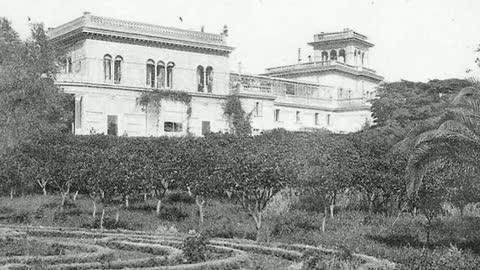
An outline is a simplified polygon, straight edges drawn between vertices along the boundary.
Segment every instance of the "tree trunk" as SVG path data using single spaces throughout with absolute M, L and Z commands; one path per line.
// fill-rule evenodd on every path
M 147 200 L 147 193 L 142 194 L 144 195 L 144 202 L 148 201 Z
M 105 210 L 105 206 L 103 206 L 102 211 L 101 217 L 100 220 L 100 229 L 104 229 L 103 224 L 104 224 Z
M 64 209 L 65 204 L 67 200 L 68 192 L 62 192 L 61 196 L 62 196 L 61 204 L 60 206 L 60 210 L 63 211 Z
M 97 208 L 96 201 L 94 200 L 92 200 L 93 204 L 93 210 L 92 215 L 94 219 L 96 216 Z
M 326 219 L 328 214 L 328 210 L 326 206 L 324 208 L 324 213 L 322 221 L 322 231 L 324 234 L 326 227 Z
M 330 216 L 333 220 L 334 214 L 334 209 L 335 205 L 332 201 L 332 204 L 330 206 Z
M 10 191 L 10 199 L 13 199 L 14 197 L 14 192 L 15 194 L 14 188 L 11 188 Z
M 260 240 L 261 235 L 262 219 L 262 212 L 258 212 L 255 219 L 255 217 L 254 217 L 256 228 L 256 241 L 259 242 Z
M 119 222 L 120 213 L 120 209 L 118 207 L 115 214 L 115 224 L 118 224 Z
M 42 190 L 44 198 L 48 195 L 47 194 L 46 186 L 42 186 Z
M 129 195 L 125 196 L 125 208 L 128 209 L 129 207 L 129 196 L 127 196 Z
M 162 203 L 161 199 L 157 199 L 156 209 L 156 213 L 158 217 L 160 214 L 160 208 L 161 210 Z
M 198 207 L 199 213 L 199 220 L 200 224 L 203 224 L 204 222 L 204 214 L 203 207 L 205 203 L 205 200 L 199 196 L 195 196 L 195 201 Z
M 77 190 L 73 195 L 73 201 L 76 201 L 77 197 L 78 197 L 79 191 Z
M 373 193 L 369 198 L 369 208 L 368 210 L 369 214 L 373 214 L 374 210 L 374 201 L 375 197 Z

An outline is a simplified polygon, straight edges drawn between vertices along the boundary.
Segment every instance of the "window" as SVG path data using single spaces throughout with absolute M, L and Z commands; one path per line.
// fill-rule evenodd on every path
M 301 122 L 301 118 L 300 111 L 296 111 L 296 123 L 300 123 Z
M 322 53 L 322 61 L 328 61 L 328 52 L 324 51 Z
M 205 87 L 204 80 L 204 70 L 203 66 L 198 66 L 197 69 L 197 86 L 198 92 L 204 92 L 204 85 Z
M 207 91 L 208 93 L 212 93 L 213 87 L 213 68 L 209 66 L 209 67 L 206 68 L 206 77 Z
M 183 123 L 175 122 L 164 122 L 164 131 L 167 132 L 182 132 L 183 129 L 182 124 Z
M 279 122 L 280 120 L 280 109 L 275 109 L 274 114 L 274 120 L 275 122 Z
M 286 86 L 286 94 L 293 95 L 295 95 L 295 86 L 293 84 L 287 83 Z
M 171 62 L 169 62 L 167 66 L 167 86 L 168 88 L 172 88 L 173 86 L 173 70 L 175 66 L 175 63 Z
M 115 59 L 114 64 L 114 83 L 119 84 L 121 81 L 121 72 L 123 59 L 121 56 L 117 56 Z
M 115 115 L 108 115 L 107 118 L 107 134 L 110 135 L 117 136 L 118 134 L 118 117 Z
M 337 60 L 337 54 L 336 50 L 331 50 L 330 55 L 330 60 Z
M 202 135 L 205 135 L 211 133 L 210 121 L 202 121 Z
M 256 102 L 255 105 L 254 112 L 254 116 L 258 117 L 262 116 L 263 112 L 263 104 L 260 102 Z
M 315 125 L 319 125 L 319 113 L 315 113 L 315 117 L 314 122 Z
M 326 119 L 327 125 L 330 125 L 331 119 L 331 115 L 329 114 L 327 114 Z
M 68 73 L 72 73 L 72 59 L 71 57 L 67 57 L 66 61 L 65 72 Z
M 339 61 L 343 63 L 347 62 L 346 61 L 346 54 L 344 49 L 341 49 L 339 52 Z
M 154 61 L 150 59 L 150 60 L 147 61 L 146 68 L 146 85 L 153 87 L 155 87 L 155 65 Z
M 164 62 L 160 61 L 157 64 L 157 87 L 160 88 L 164 88 L 165 86 L 165 66 Z
M 111 68 L 112 62 L 112 57 L 108 54 L 104 56 L 103 64 L 104 66 L 104 77 L 105 81 L 111 81 L 112 79 L 112 72 Z
M 338 97 L 339 99 L 343 98 L 343 88 L 339 88 L 338 91 Z

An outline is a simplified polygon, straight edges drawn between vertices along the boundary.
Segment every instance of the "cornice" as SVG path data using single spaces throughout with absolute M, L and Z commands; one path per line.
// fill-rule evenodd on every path
M 79 18 L 53 29 L 49 31 L 49 36 L 54 42 L 65 43 L 84 38 L 92 38 L 99 37 L 112 38 L 116 40 L 128 40 L 132 42 L 141 42 L 154 43 L 173 46 L 184 47 L 214 51 L 225 54 L 231 53 L 235 48 L 227 46 L 223 35 L 186 30 L 175 28 L 127 21 L 88 15 Z
M 355 70 L 351 68 L 340 65 L 326 65 L 328 66 L 305 67 L 301 68 L 289 69 L 281 71 L 274 71 L 263 74 L 266 76 L 285 76 L 292 75 L 307 74 L 323 72 L 335 71 L 342 72 L 347 74 L 356 76 L 369 78 L 377 82 L 383 81 L 384 77 L 367 71 L 362 70 L 362 71 Z

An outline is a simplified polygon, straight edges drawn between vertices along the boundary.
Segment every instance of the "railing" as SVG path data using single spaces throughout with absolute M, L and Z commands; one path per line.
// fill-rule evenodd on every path
M 129 21 L 121 20 L 110 18 L 95 16 L 87 14 L 83 16 L 49 31 L 50 37 L 54 38 L 78 28 L 83 27 L 88 27 L 100 29 L 107 29 L 122 32 L 132 32 L 139 34 L 158 36 L 178 39 L 189 40 L 224 45 L 225 41 L 223 36 L 219 34 L 201 32 L 176 28 Z
M 319 61 L 300 63 L 292 65 L 283 66 L 277 67 L 267 68 L 266 71 L 268 73 L 282 72 L 302 69 L 315 68 L 319 67 L 338 66 L 355 70 L 360 71 L 364 71 L 372 73 L 376 73 L 377 72 L 372 69 L 361 66 L 356 66 L 348 65 L 342 62 L 334 60 L 331 60 L 327 61 Z
M 246 94 L 270 96 L 275 99 L 276 102 L 303 105 L 322 106 L 332 108 L 360 107 L 369 105 L 367 98 L 333 98 L 337 96 L 337 89 L 333 87 L 312 83 L 298 81 L 258 75 L 232 73 L 230 75 L 230 86 L 231 92 Z
M 298 96 L 312 98 L 320 98 L 322 88 L 330 89 L 330 87 L 312 83 L 296 81 L 264 76 L 246 74 L 230 73 L 230 89 L 246 93 L 280 96 Z
M 351 30 L 347 31 L 334 33 L 323 33 L 314 35 L 314 42 L 323 41 L 333 40 L 349 38 L 356 38 L 364 40 L 368 37 L 362 35 Z

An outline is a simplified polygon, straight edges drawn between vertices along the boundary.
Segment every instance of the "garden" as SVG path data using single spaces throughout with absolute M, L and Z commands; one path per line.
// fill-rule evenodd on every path
M 349 134 L 334 134 L 322 129 L 310 132 L 291 132 L 279 129 L 251 136 L 250 113 L 244 111 L 240 97 L 233 94 L 225 98 L 225 117 L 232 122 L 229 134 L 209 134 L 202 136 L 143 138 L 101 135 L 77 136 L 70 134 L 72 115 L 72 97 L 58 90 L 53 81 L 64 56 L 49 42 L 42 25 L 32 24 L 32 38 L 22 41 L 7 20 L 2 18 L 0 23 L 0 196 L 0 267 L 7 269 L 389 269 L 480 269 L 480 182 L 478 177 L 480 144 L 480 109 L 479 82 L 474 80 L 432 80 L 426 83 L 402 81 L 381 84 L 372 103 L 373 123 L 366 123 L 361 131 Z M 187 102 L 190 95 L 156 92 L 144 92 L 139 98 L 139 106 L 153 106 L 164 98 Z

